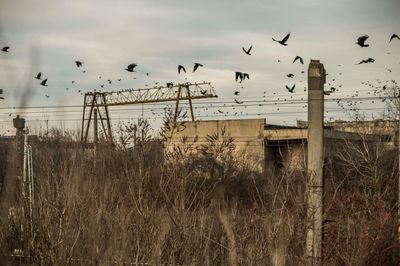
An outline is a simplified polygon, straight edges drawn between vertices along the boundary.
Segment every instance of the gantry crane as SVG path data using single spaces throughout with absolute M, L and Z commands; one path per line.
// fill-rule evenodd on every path
M 213 88 L 209 82 L 204 82 L 200 83 L 187 83 L 174 85 L 170 83 L 165 86 L 157 86 L 152 88 L 140 89 L 131 89 L 107 92 L 89 92 L 84 94 L 84 101 L 82 121 L 81 132 L 81 142 L 85 144 L 87 141 L 92 119 L 94 123 L 94 141 L 97 142 L 98 136 L 97 132 L 98 120 L 100 121 L 100 124 L 105 137 L 106 141 L 113 143 L 112 132 L 109 111 L 109 106 L 114 106 L 151 103 L 174 101 L 176 102 L 174 117 L 174 121 L 176 121 L 179 110 L 179 104 L 181 100 L 188 100 L 189 104 L 192 122 L 195 120 L 193 111 L 192 100 L 197 99 L 213 98 L 217 96 Z

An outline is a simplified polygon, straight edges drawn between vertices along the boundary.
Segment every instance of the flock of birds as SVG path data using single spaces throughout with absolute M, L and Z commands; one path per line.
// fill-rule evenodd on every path
M 240 84 L 246 80 L 250 80 L 250 74 L 242 71 L 234 71 L 234 81 Z M 367 35 L 363 35 L 357 38 L 356 44 L 363 48 L 371 46 L 367 43 L 369 36 Z M 280 40 L 272 38 L 273 41 L 283 46 L 288 46 L 288 41 L 292 33 L 288 32 L 285 37 Z M 40 81 L 39 85 L 46 87 L 48 86 L 48 77 L 44 78 L 40 71 L 34 78 Z M 364 84 L 375 88 L 375 94 L 382 93 L 387 85 L 374 85 L 369 82 Z M 334 77 L 328 84 L 330 88 L 324 93 L 329 95 L 330 94 L 339 90 L 332 83 L 336 81 Z M 136 71 L 138 64 L 134 63 L 130 63 L 124 70 L 131 73 Z M 253 45 L 247 48 L 242 47 L 242 50 L 246 56 L 252 56 L 253 49 Z M 202 63 L 195 62 L 193 65 L 192 73 L 194 73 L 205 66 Z M 240 95 L 240 90 L 234 90 L 234 103 L 240 105 L 244 103 L 244 101 L 239 101 L 236 97 Z M 296 83 L 292 85 L 284 85 L 289 94 L 295 93 Z M 375 62 L 375 59 L 371 58 L 366 58 L 355 65 L 367 64 Z M 293 59 L 292 64 L 297 63 L 304 65 L 304 59 L 298 55 Z M 186 73 L 186 67 L 182 65 L 178 65 L 177 70 L 178 75 Z M 389 43 L 396 39 L 400 41 L 400 37 L 396 34 L 390 35 Z M 78 60 L 74 62 L 77 68 L 82 68 L 84 64 L 83 62 Z M 10 52 L 10 46 L 6 46 L 1 49 L 1 51 L 6 53 Z M 340 107 L 345 108 L 345 104 L 338 99 L 337 103 Z M 228 114 L 220 109 L 219 109 L 213 114 Z M 165 86 L 172 88 L 174 83 L 168 81 Z M 295 74 L 289 72 L 286 76 L 289 78 L 294 78 Z M 348 104 L 351 108 L 357 105 L 357 101 Z M 266 90 L 261 98 L 264 98 L 263 102 L 266 102 Z M 244 114 L 242 110 L 242 112 L 235 111 L 235 115 Z M 112 81 L 110 78 L 105 80 L 111 85 Z M 357 94 L 348 96 L 354 98 L 358 96 L 358 91 Z M 100 84 L 100 91 L 104 88 L 104 84 Z M 281 99 L 277 98 L 277 101 L 287 101 L 287 99 Z M 78 90 L 78 93 L 83 94 L 82 90 Z M 50 97 L 47 93 L 44 97 L 48 98 Z M 150 73 L 146 72 L 146 76 L 150 76 Z M 118 77 L 117 81 L 121 81 L 122 79 Z M 75 84 L 74 79 L 70 83 Z M 398 84 L 392 80 L 392 84 Z M 225 103 L 222 107 L 228 107 Z M 86 70 L 82 70 L 83 73 L 86 73 Z M 391 68 L 386 70 L 391 72 Z M 304 75 L 304 70 L 300 72 Z M 153 82 L 157 85 L 159 82 Z M 341 88 L 342 84 L 337 86 Z M 293 99 L 292 95 L 289 100 Z M 98 79 L 102 79 L 101 75 Z M 306 87 L 304 87 L 304 91 L 306 91 Z M 280 111 L 278 107 L 276 111 Z M 378 80 L 380 84 L 382 81 Z M 207 110 L 209 108 L 203 107 Z M 153 108 L 151 111 L 154 113 Z M 339 68 L 342 65 L 338 65 Z M 342 76 L 342 73 L 338 74 Z M 136 77 L 132 78 L 136 80 Z M 69 88 L 65 89 L 69 91 Z M 0 99 L 4 99 L 2 96 Z M 294 101 L 290 102 L 294 104 Z M 303 108 L 306 108 L 304 104 Z M 273 95 L 275 95 L 274 91 Z

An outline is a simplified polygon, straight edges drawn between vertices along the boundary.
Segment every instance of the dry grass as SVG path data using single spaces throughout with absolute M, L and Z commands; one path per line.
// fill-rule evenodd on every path
M 182 150 L 169 154 L 165 160 L 158 139 L 135 137 L 135 147 L 126 144 L 116 147 L 101 146 L 95 158 L 92 151 L 85 151 L 67 144 L 73 137 L 54 132 L 34 143 L 34 160 L 36 196 L 33 220 L 33 233 L 28 242 L 21 243 L 20 237 L 22 233 L 18 224 L 13 219 L 1 220 L 0 241 L 2 254 L 11 254 L 12 250 L 25 245 L 28 249 L 27 260 L 30 264 L 59 265 L 101 265 L 137 263 L 180 265 L 304 265 L 305 223 L 305 171 L 291 171 L 284 169 L 273 176 L 265 176 L 251 171 L 246 165 L 229 155 L 231 142 L 216 148 L 211 139 L 204 158 L 188 158 Z M 375 143 L 363 146 L 356 157 L 352 150 L 341 150 L 337 157 L 326 165 L 325 218 L 331 220 L 325 223 L 324 253 L 326 265 L 396 265 L 396 211 L 397 165 L 389 151 Z

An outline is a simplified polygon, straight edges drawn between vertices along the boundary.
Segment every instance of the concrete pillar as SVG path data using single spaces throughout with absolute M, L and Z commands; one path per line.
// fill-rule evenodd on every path
M 311 60 L 308 71 L 308 130 L 307 173 L 308 177 L 307 188 L 307 228 L 306 251 L 306 255 L 309 260 L 309 265 L 322 265 L 322 236 L 323 194 L 323 174 L 324 150 L 323 130 L 324 98 L 323 92 L 325 80 L 325 70 L 323 65 L 317 60 Z

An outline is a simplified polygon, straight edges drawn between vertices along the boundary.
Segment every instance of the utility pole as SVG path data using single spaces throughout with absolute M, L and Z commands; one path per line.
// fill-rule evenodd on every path
M 323 64 L 318 60 L 311 60 L 308 70 L 308 130 L 307 159 L 307 224 L 306 247 L 306 256 L 309 260 L 308 265 L 322 265 L 322 229 L 323 207 L 323 197 L 324 189 L 323 174 L 324 152 L 323 118 L 324 108 L 324 96 L 325 70 Z

